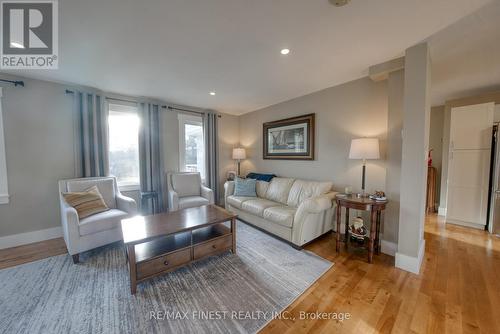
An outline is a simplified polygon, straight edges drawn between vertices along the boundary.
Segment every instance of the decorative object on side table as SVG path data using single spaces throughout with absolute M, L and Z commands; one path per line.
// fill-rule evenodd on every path
M 263 124 L 263 159 L 277 159 L 300 160 L 314 160 L 315 117 L 315 113 L 301 116 L 269 122 Z
M 349 225 L 349 230 L 351 234 L 351 241 L 355 241 L 360 244 L 363 244 L 365 239 L 367 235 L 367 231 L 364 225 L 363 219 L 361 217 L 358 217 L 354 218 L 350 226 Z
M 375 193 L 374 194 L 369 196 L 369 198 L 378 201 L 383 201 L 387 200 L 385 193 L 386 192 L 380 191 L 375 191 Z
M 368 159 L 380 159 L 379 140 L 376 138 L 359 138 L 357 139 L 352 139 L 350 149 L 349 155 L 349 159 L 363 159 L 362 174 L 362 191 L 359 197 L 366 197 L 365 188 L 366 161 Z
M 246 152 L 244 148 L 233 148 L 232 154 L 232 158 L 233 160 L 237 160 L 237 176 L 240 176 L 240 166 L 241 160 L 247 159 L 246 158 Z
M 353 196 L 344 195 L 342 196 L 336 196 L 337 212 L 336 251 L 340 253 L 341 231 L 341 211 L 343 206 L 345 209 L 345 246 L 348 247 L 348 241 L 349 209 L 369 211 L 370 213 L 370 222 L 368 250 L 368 262 L 372 264 L 374 251 L 378 255 L 380 251 L 380 237 L 381 213 L 385 208 L 388 200 L 382 201 L 377 201 L 364 197 L 360 198 Z

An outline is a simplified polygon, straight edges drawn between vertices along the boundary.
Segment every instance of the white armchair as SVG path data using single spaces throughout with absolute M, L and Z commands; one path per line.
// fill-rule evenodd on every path
M 122 236 L 120 224 L 121 220 L 137 214 L 137 206 L 134 200 L 121 194 L 118 188 L 115 177 L 94 177 L 92 178 L 84 178 L 59 181 L 59 190 L 61 213 L 61 219 L 64 238 L 69 254 L 72 255 L 74 263 L 79 263 L 79 253 L 121 240 Z M 110 210 L 87 217 L 80 220 L 76 210 L 67 203 L 61 193 L 70 192 L 77 192 L 84 191 L 93 186 L 97 186 L 106 204 Z
M 214 195 L 212 190 L 202 185 L 200 173 L 180 172 L 167 172 L 168 203 L 169 211 L 175 211 L 181 209 L 211 204 L 214 204 Z

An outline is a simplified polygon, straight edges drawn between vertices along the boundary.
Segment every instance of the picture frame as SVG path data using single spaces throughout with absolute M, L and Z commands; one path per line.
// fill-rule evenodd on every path
M 315 154 L 315 113 L 269 122 L 263 124 L 263 159 L 292 160 L 314 160 Z

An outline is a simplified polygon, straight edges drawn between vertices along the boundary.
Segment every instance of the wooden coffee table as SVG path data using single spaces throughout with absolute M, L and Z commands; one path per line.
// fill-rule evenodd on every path
M 123 238 L 127 251 L 130 276 L 130 283 L 131 293 L 135 294 L 138 283 L 176 269 L 199 259 L 229 250 L 236 254 L 236 215 L 220 207 L 213 205 L 208 205 L 199 207 L 184 209 L 178 211 L 148 216 L 138 216 L 121 221 Z M 230 221 L 230 228 L 225 224 Z

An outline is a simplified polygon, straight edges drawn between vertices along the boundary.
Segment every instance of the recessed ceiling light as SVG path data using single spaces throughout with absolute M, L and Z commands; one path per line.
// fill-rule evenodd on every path
M 290 53 L 290 50 L 285 48 L 286 49 L 282 49 L 280 52 L 282 55 L 286 55 Z
M 212 96 L 217 95 L 215 94 L 217 93 L 213 92 L 208 93 Z

